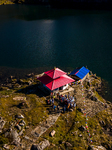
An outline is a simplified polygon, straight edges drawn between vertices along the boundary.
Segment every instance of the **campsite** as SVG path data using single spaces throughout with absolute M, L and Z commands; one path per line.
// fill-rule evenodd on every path
M 18 81 L 15 77 L 10 78 L 8 83 L 2 84 L 0 92 L 0 103 L 1 101 L 0 110 L 0 146 L 3 150 L 7 149 L 20 150 L 32 150 L 39 149 L 52 150 L 84 150 L 95 149 L 110 150 L 112 147 L 112 103 L 106 100 L 102 97 L 100 93 L 102 89 L 102 79 L 91 72 L 90 70 L 83 66 L 72 71 L 67 73 L 60 69 L 55 67 L 55 68 L 38 75 L 31 74 L 24 79 L 19 79 Z

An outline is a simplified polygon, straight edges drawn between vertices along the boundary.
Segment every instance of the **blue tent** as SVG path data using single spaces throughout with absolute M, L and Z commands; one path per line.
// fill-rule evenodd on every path
M 76 69 L 72 71 L 69 75 L 75 75 L 81 79 L 83 79 L 89 72 L 90 71 L 83 66 L 82 68 Z

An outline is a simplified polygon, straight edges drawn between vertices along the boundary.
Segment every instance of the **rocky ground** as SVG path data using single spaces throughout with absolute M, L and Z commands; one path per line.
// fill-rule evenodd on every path
M 71 109 L 63 113 L 61 106 L 59 111 L 53 111 L 51 106 L 46 104 L 46 100 L 49 99 L 49 95 L 42 91 L 38 88 L 40 83 L 37 79 L 38 76 L 32 73 L 27 75 L 25 79 L 17 79 L 13 76 L 9 77 L 5 82 L 1 84 L 0 89 L 0 149 L 21 150 L 41 150 L 45 149 L 52 150 L 87 150 L 111 150 L 112 148 L 112 103 L 103 99 L 100 94 L 102 87 L 102 83 L 101 78 L 94 75 L 90 75 L 83 83 L 83 87 L 80 83 L 71 86 L 75 89 L 69 95 L 75 95 L 76 101 L 76 105 L 75 109 Z M 55 105 L 59 104 L 59 99 L 55 97 Z

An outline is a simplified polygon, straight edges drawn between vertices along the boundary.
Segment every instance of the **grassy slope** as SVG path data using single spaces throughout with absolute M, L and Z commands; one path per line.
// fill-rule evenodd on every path
M 17 90 L 6 90 L 0 91 L 1 98 L 0 99 L 0 116 L 4 117 L 4 118 L 7 122 L 4 128 L 8 128 L 11 122 L 15 123 L 15 115 L 20 113 L 21 114 L 25 116 L 25 120 L 27 126 L 28 124 L 32 129 L 36 127 L 39 123 L 41 121 L 45 120 L 46 117 L 48 117 L 48 110 L 47 110 L 49 106 L 47 105 L 44 97 L 38 97 L 37 94 L 29 94 L 19 93 L 15 93 Z M 68 149 L 81 150 L 87 149 L 89 144 L 90 144 L 90 139 L 88 135 L 87 131 L 81 131 L 78 129 L 82 124 L 85 128 L 86 123 L 86 119 L 84 115 L 82 113 L 75 109 L 73 112 L 69 112 L 61 115 L 57 121 L 52 127 L 48 129 L 46 133 L 45 133 L 40 137 L 39 141 L 43 140 L 43 138 L 49 139 L 51 146 L 45 149 L 48 150 L 56 150 L 60 149 L 64 150 L 65 148 L 65 142 L 67 141 L 72 144 L 73 147 L 68 147 Z M 112 118 L 112 114 L 111 110 L 107 109 L 99 113 L 95 116 L 91 118 L 88 118 L 88 125 L 90 133 L 92 137 L 93 145 L 99 145 L 103 144 L 106 145 L 110 144 L 112 147 L 112 137 L 109 137 L 107 133 L 106 135 L 104 131 L 103 133 L 103 129 L 99 122 L 102 120 L 107 124 L 111 124 Z M 22 108 L 21 110 L 18 106 L 19 102 L 21 101 L 16 101 L 12 98 L 16 96 L 26 96 L 27 106 L 27 108 Z M 1 145 L 8 142 L 8 139 L 3 136 L 0 135 L 0 141 Z M 49 137 L 49 133 L 53 130 L 57 131 L 54 137 Z M 96 97 L 97 95 L 102 102 L 102 98 L 96 92 Z M 79 134 L 80 135 L 82 136 L 80 138 Z M 9 97 L 6 96 L 9 95 Z

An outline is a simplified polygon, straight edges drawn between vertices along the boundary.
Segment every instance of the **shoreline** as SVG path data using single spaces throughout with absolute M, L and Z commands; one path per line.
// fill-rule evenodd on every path
M 7 84 L 10 84 L 11 82 L 11 78 L 16 79 L 18 82 L 21 79 L 26 80 L 31 77 L 33 77 L 39 74 L 41 74 L 46 70 L 52 69 L 48 67 L 43 67 L 28 69 L 27 67 L 27 69 L 11 68 L 4 67 L 0 67 L 0 86 Z M 112 102 L 111 99 L 111 91 L 112 89 L 109 84 L 108 81 L 105 80 L 101 78 L 101 85 L 100 89 L 95 90 L 99 93 L 97 94 L 101 95 L 105 100 L 106 98 L 106 101 L 108 101 Z M 70 70 L 67 69 L 69 73 Z
M 58 2 L 54 0 L 55 1 L 44 1 L 46 2 L 42 1 L 33 2 L 31 1 L 27 2 L 27 1 L 25 2 L 21 0 L 20 2 L 19 0 L 14 2 L 12 1 L 8 1 L 10 0 L 5 1 L 3 0 L 0 4 L 1 5 L 13 5 L 15 4 L 20 5 L 24 4 L 22 5 L 38 5 L 47 6 L 48 8 L 63 9 L 72 9 L 87 10 L 112 10 L 112 3 L 110 2 L 88 2 L 90 1 L 86 2 L 74 2 L 76 1 L 72 2 L 66 1 L 67 2 L 63 1 L 59 2 L 58 0 Z

